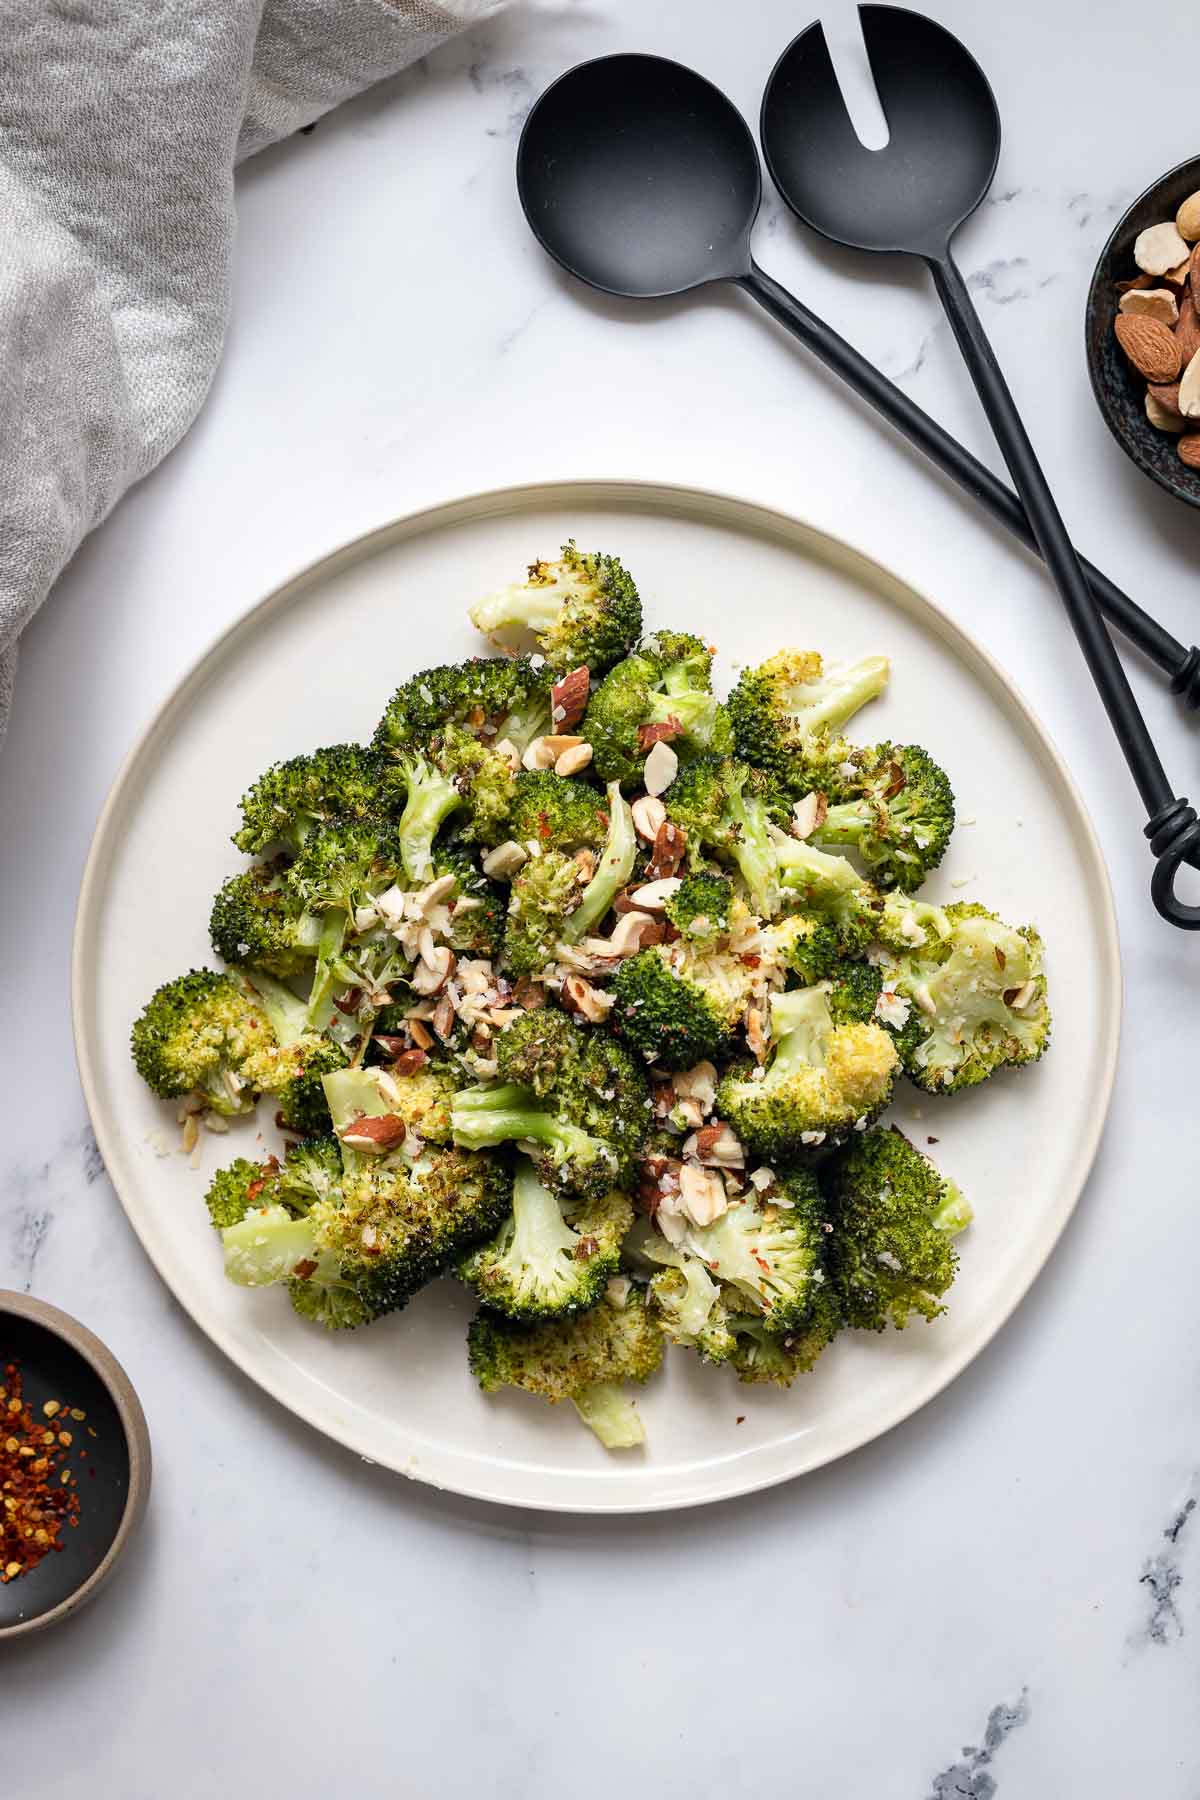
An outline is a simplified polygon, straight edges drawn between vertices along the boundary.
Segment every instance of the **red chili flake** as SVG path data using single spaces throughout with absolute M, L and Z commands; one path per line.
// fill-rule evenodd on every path
M 4 1365 L 0 1391 L 0 1584 L 6 1584 L 34 1567 L 52 1550 L 60 1552 L 62 1527 L 78 1525 L 79 1495 L 69 1487 L 71 1471 L 62 1467 L 72 1440 L 72 1433 L 47 1431 L 47 1422 L 65 1411 L 81 1418 L 85 1415 L 57 1400 L 45 1401 L 39 1421 L 24 1398 L 20 1366 L 13 1362 Z
M 293 1275 L 300 1280 L 307 1280 L 315 1271 L 318 1265 L 315 1260 L 308 1258 L 296 1264 L 293 1270 Z

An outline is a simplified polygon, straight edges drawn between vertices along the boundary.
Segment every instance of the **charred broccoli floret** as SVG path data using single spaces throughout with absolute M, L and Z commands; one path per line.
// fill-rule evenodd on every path
M 314 830 L 333 817 L 350 818 L 363 817 L 379 809 L 379 758 L 369 749 L 353 744 L 340 744 L 294 757 L 270 767 L 247 792 L 240 803 L 243 824 L 232 840 L 243 852 L 258 854 L 279 842 L 295 855 Z
M 835 1225 L 828 1244 L 832 1280 L 847 1323 L 853 1327 L 881 1331 L 889 1323 L 902 1328 L 913 1315 L 931 1320 L 946 1310 L 942 1299 L 954 1278 L 959 1260 L 951 1238 L 971 1222 L 972 1210 L 962 1194 L 897 1128 L 868 1130 L 831 1164 L 825 1180 Z
M 504 960 L 516 975 L 535 975 L 554 961 L 557 944 L 562 940 L 566 920 L 581 896 L 581 867 L 568 854 L 549 849 L 526 862 L 512 880 L 504 939 Z
M 610 670 L 592 696 L 581 729 L 593 746 L 595 770 L 601 779 L 627 783 L 639 774 L 654 738 L 646 727 L 669 727 L 676 747 L 686 753 L 728 753 L 732 747 L 732 732 L 726 711 L 712 692 L 712 651 L 691 634 L 664 631 L 642 641 L 634 652 Z
M 804 1323 L 781 1334 L 774 1331 L 766 1319 L 745 1314 L 730 1314 L 725 1321 L 725 1331 L 732 1343 L 725 1360 L 736 1372 L 740 1383 L 767 1384 L 788 1388 L 800 1374 L 809 1372 L 844 1324 L 835 1290 L 828 1281 L 816 1293 Z
M 632 579 L 615 556 L 579 552 L 573 540 L 563 546 L 558 560 L 531 563 L 525 582 L 508 587 L 469 608 L 469 617 L 476 627 L 497 642 L 510 642 L 523 633 L 532 633 L 550 668 L 562 674 L 583 666 L 598 675 L 623 657 L 642 631 L 641 603 Z
M 887 1103 L 898 1058 L 889 1034 L 876 1024 L 834 1024 L 826 991 L 820 985 L 775 996 L 771 1006 L 772 1050 L 764 1072 L 744 1066 L 730 1071 L 718 1087 L 717 1110 L 740 1140 L 762 1157 L 782 1159 L 843 1138 L 860 1120 L 873 1118 Z
M 837 767 L 854 748 L 839 737 L 840 730 L 863 705 L 883 691 L 889 676 L 889 662 L 883 657 L 868 657 L 845 669 L 827 671 L 819 653 L 784 649 L 741 675 L 728 703 L 738 755 L 757 766 L 769 771 L 793 793 L 804 794 L 819 786 L 839 798 Z
M 948 847 L 955 820 L 954 795 L 947 775 L 928 753 L 917 746 L 879 745 L 856 783 L 855 797 L 831 806 L 811 835 L 818 844 L 851 848 L 862 860 L 873 880 L 882 888 L 917 888 L 940 863 Z
M 532 841 L 541 848 L 565 852 L 584 847 L 597 849 L 604 844 L 610 822 L 609 811 L 602 796 L 584 782 L 562 778 L 550 770 L 522 771 L 515 776 L 514 791 L 508 822 L 508 835 L 523 845 Z
M 216 1172 L 205 1198 L 211 1222 L 218 1231 L 243 1220 L 248 1212 L 279 1205 L 295 1216 L 302 1216 L 318 1198 L 326 1197 L 342 1176 L 341 1152 L 336 1138 L 324 1135 L 290 1147 L 283 1161 L 273 1155 L 258 1163 L 242 1158 Z
M 565 1202 L 544 1186 L 532 1164 L 521 1158 L 514 1179 L 512 1213 L 493 1238 L 470 1253 L 459 1263 L 459 1273 L 489 1309 L 524 1322 L 566 1317 L 597 1304 L 618 1264 L 621 1242 L 633 1222 L 632 1201 L 615 1190 L 581 1203 Z
M 610 1036 L 586 1033 L 563 1016 L 566 1032 L 549 1009 L 525 1015 L 497 1039 L 496 1051 L 501 1081 L 466 1089 L 455 1098 L 451 1121 L 454 1141 L 467 1149 L 481 1149 L 512 1142 L 528 1148 L 542 1181 L 557 1193 L 589 1197 L 631 1184 L 642 1143 L 650 1125 L 651 1103 L 644 1071 L 625 1048 Z M 555 1056 L 552 1070 L 540 1055 L 534 1033 L 548 1030 L 553 1019 L 553 1044 L 563 1052 Z M 519 1026 L 516 1056 L 504 1041 Z M 526 1073 L 523 1082 L 504 1078 L 514 1068 Z M 539 1092 L 529 1083 L 530 1072 L 541 1083 Z
M 286 884 L 286 866 L 282 859 L 252 867 L 229 878 L 215 895 L 210 917 L 210 935 L 214 951 L 227 963 L 260 968 L 284 980 L 304 973 L 311 976 L 321 936 L 321 916 L 308 910 Z
M 728 933 L 731 926 L 731 909 L 734 898 L 732 885 L 725 877 L 706 871 L 685 874 L 677 890 L 666 899 L 664 910 L 670 922 L 685 941 L 698 947 L 709 946 Z
M 432 738 L 451 725 L 468 729 L 490 744 L 507 740 L 522 752 L 533 739 L 552 730 L 550 695 L 553 675 L 546 665 L 536 665 L 528 658 L 473 658 L 460 664 L 443 665 L 420 672 L 397 688 L 375 732 L 374 743 L 378 750 L 422 753 Z
M 756 912 L 768 917 L 777 910 L 779 895 L 771 827 L 785 824 L 790 814 L 785 795 L 768 776 L 748 764 L 729 757 L 704 756 L 681 768 L 665 797 L 668 814 L 687 834 L 689 858 L 694 869 L 706 852 L 738 869 Z
M 929 931 L 926 944 L 885 964 L 883 972 L 912 1007 L 903 1039 L 904 1070 L 917 1085 L 933 1093 L 951 1093 L 980 1083 L 1001 1067 L 1026 1065 L 1039 1059 L 1049 1043 L 1051 1018 L 1046 991 L 1041 937 L 1033 927 L 1012 928 L 979 904 L 957 903 L 940 910 L 949 932 L 942 938 Z
M 465 842 L 495 844 L 508 833 L 508 814 L 515 794 L 514 772 L 508 759 L 462 726 L 448 725 L 419 749 L 398 750 L 393 773 L 407 796 L 396 829 L 405 875 L 415 883 L 429 880 L 435 863 L 434 839 L 452 813 L 458 835 Z
M 672 1070 L 688 1069 L 701 1060 L 716 1058 L 728 1051 L 755 987 L 757 972 L 739 956 L 720 946 L 691 950 L 682 938 L 677 943 L 652 946 L 621 962 L 613 986 L 614 1003 L 610 1017 L 617 1030 L 635 1049 Z
M 250 1111 L 260 1092 L 287 1095 L 295 1082 L 302 1081 L 310 1063 L 327 1049 L 326 1041 L 307 1029 L 305 1005 L 268 975 L 256 974 L 252 982 L 238 972 L 192 971 L 163 985 L 153 996 L 132 1028 L 131 1047 L 136 1068 L 153 1091 L 166 1099 L 197 1092 L 212 1111 L 227 1115 Z M 294 1104 L 304 1106 L 298 1092 Z
M 644 1443 L 644 1428 L 624 1384 L 646 1382 L 661 1366 L 664 1339 L 647 1314 L 642 1295 L 627 1284 L 620 1303 L 605 1297 L 599 1304 L 568 1320 L 523 1326 L 483 1310 L 473 1321 L 467 1338 L 470 1369 L 485 1394 L 506 1387 L 520 1388 L 553 1404 L 569 1400 L 607 1449 L 630 1448 Z

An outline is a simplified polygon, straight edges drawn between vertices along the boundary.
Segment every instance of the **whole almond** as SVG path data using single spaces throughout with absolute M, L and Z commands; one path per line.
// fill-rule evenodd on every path
M 1170 328 L 1178 322 L 1179 310 L 1175 294 L 1165 287 L 1155 287 L 1144 290 L 1130 291 L 1123 296 L 1119 304 L 1120 313 L 1127 316 L 1138 315 L 1157 319 Z
M 1158 384 L 1171 382 L 1178 376 L 1182 360 L 1179 346 L 1169 328 L 1157 319 L 1119 314 L 1114 321 L 1114 331 L 1121 348 L 1132 365 L 1149 383 Z
M 1147 228 L 1137 235 L 1134 246 L 1134 260 L 1138 268 L 1150 275 L 1161 276 L 1178 266 L 1189 255 L 1189 248 L 1171 220 Z
M 1191 252 L 1190 263 L 1190 276 L 1194 279 L 1198 291 L 1200 291 L 1200 244 Z
M 1175 218 L 1176 227 L 1179 233 L 1186 241 L 1193 243 L 1200 239 L 1200 191 L 1196 191 L 1186 198 L 1178 209 Z
M 1176 340 L 1180 347 L 1182 363 L 1185 367 L 1200 346 L 1200 317 L 1197 313 L 1195 304 L 1190 294 L 1184 297 L 1179 305 L 1179 319 L 1175 331 Z
M 1191 419 L 1200 418 L 1200 353 L 1196 353 L 1189 362 L 1180 380 L 1178 408 L 1183 417 Z
M 1145 409 L 1147 420 L 1155 429 L 1170 433 L 1180 433 L 1186 429 L 1186 422 L 1178 412 L 1163 405 L 1156 397 L 1154 388 L 1147 388 L 1145 399 Z
M 1200 434 L 1190 434 L 1179 438 L 1177 447 L 1180 460 L 1190 468 L 1200 469 Z
M 1176 382 L 1171 384 L 1151 385 L 1147 391 L 1164 411 L 1168 411 L 1180 416 L 1180 405 L 1179 398 L 1180 384 Z
M 1138 276 L 1115 282 L 1115 291 L 1122 295 L 1128 292 L 1150 288 L 1155 285 L 1154 277 L 1144 274 L 1139 274 Z

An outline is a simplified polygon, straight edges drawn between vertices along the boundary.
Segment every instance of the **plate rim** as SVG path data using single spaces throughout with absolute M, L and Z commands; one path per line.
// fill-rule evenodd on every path
M 564 1515 L 611 1516 L 644 1514 L 708 1505 L 756 1493 L 830 1465 L 890 1432 L 934 1400 L 981 1354 L 1010 1319 L 1039 1278 L 1079 1203 L 1096 1158 L 1111 1106 L 1123 1014 L 1123 974 L 1111 878 L 1088 808 L 1056 744 L 1020 688 L 972 632 L 886 563 L 839 535 L 799 515 L 736 492 L 646 477 L 572 476 L 478 490 L 398 515 L 309 560 L 220 629 L 173 683 L 120 760 L 97 819 L 82 873 L 72 932 L 71 965 L 72 1036 L 80 1082 L 97 1145 L 128 1225 L 157 1275 L 196 1327 L 251 1382 L 306 1425 L 356 1455 L 432 1488 L 489 1504 Z M 794 546 L 822 546 L 826 563 L 845 572 L 871 570 L 880 590 L 899 587 L 952 651 L 985 675 L 994 692 L 1005 698 L 1052 767 L 1074 815 L 1072 823 L 1096 903 L 1105 1005 L 1100 1105 L 1092 1109 L 1062 1189 L 1071 1199 L 1048 1217 L 1029 1278 L 1012 1300 L 989 1315 L 984 1329 L 937 1368 L 915 1397 L 906 1397 L 865 1434 L 853 1426 L 825 1449 L 782 1468 L 722 1463 L 711 1491 L 653 1492 L 653 1471 L 642 1465 L 629 1473 L 652 1477 L 629 1486 L 611 1475 L 582 1494 L 497 1492 L 494 1471 L 509 1467 L 506 1459 L 480 1464 L 479 1480 L 442 1479 L 427 1452 L 414 1464 L 365 1441 L 353 1422 L 321 1418 L 229 1336 L 220 1322 L 201 1316 L 180 1294 L 142 1233 L 114 1171 L 120 1159 L 99 1096 L 87 1020 L 85 946 L 113 848 L 111 841 L 128 784 L 172 719 L 203 683 L 209 666 L 230 649 L 235 639 L 340 570 L 398 543 L 459 523 L 550 507 L 617 505 L 623 503 L 743 529 Z M 533 1483 L 559 1485 L 562 1474 L 530 1470 Z

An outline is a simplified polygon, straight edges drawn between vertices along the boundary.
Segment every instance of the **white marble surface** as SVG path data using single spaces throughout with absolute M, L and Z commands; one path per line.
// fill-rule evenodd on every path
M 1194 1069 L 1200 945 L 1155 922 L 1134 797 L 1043 577 L 735 294 L 632 309 L 572 290 L 524 231 L 511 180 L 515 135 L 535 92 L 573 60 L 619 48 L 647 48 L 695 62 L 753 115 L 773 57 L 808 15 L 773 0 L 744 9 L 599 0 L 497 21 L 244 171 L 237 287 L 228 356 L 192 436 L 88 544 L 27 637 L 0 784 L 6 1033 L 0 1147 L 0 1280 L 75 1310 L 113 1345 L 142 1391 L 158 1452 L 152 1512 L 118 1586 L 64 1630 L 0 1654 L 0 1721 L 55 1740 L 22 1790 L 45 1800 L 201 1800 L 224 1794 L 573 1796 L 832 1795 L 1190 1800 L 1200 1788 L 1200 1528 L 1188 1516 L 1200 1483 Z M 393 514 L 466 490 L 530 478 L 611 471 L 725 486 L 798 511 L 882 557 L 976 630 L 1048 719 L 1087 797 L 1111 865 L 1123 933 L 1129 1011 L 1114 1108 L 1095 1176 L 1065 1240 L 1017 1317 L 973 1368 L 921 1416 L 840 1466 L 749 1501 L 700 1513 L 593 1525 L 494 1511 L 406 1485 L 326 1445 L 242 1381 L 181 1314 L 144 1259 L 98 1163 L 73 1074 L 67 984 L 69 935 L 80 868 L 102 796 L 137 729 L 214 633 L 292 568 Z M 1087 391 L 1080 330 L 1085 281 L 1112 219 L 1148 180 L 1198 147 L 1181 53 L 1194 24 L 1182 0 L 1146 11 L 1101 0 L 927 1 L 968 40 L 994 81 L 1008 133 L 995 193 L 962 238 L 962 260 L 1078 539 L 1096 560 L 1190 640 L 1197 520 L 1138 476 L 1106 436 Z M 865 266 L 805 239 L 769 198 L 756 237 L 759 257 L 979 452 L 997 460 L 925 282 L 912 268 Z M 1137 682 L 1179 787 L 1196 786 L 1196 736 L 1147 672 Z M 849 43 L 851 7 L 824 9 Z

